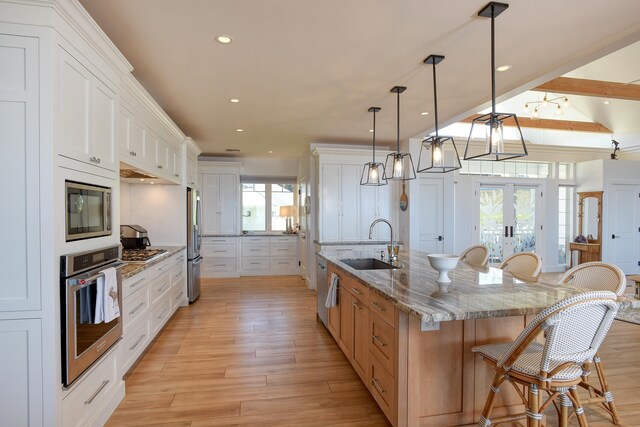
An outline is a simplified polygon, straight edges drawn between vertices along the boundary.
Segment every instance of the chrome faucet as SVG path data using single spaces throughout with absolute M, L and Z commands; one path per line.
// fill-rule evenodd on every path
M 398 260 L 394 250 L 394 236 L 393 229 L 391 224 L 388 220 L 381 218 L 374 220 L 370 226 L 369 235 L 369 239 L 373 239 L 373 229 L 376 224 L 380 222 L 386 223 L 390 229 L 390 248 L 391 246 L 390 255 L 390 262 L 394 262 Z

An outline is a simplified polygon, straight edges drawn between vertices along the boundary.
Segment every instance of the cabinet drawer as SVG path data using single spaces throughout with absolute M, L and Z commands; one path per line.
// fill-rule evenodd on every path
M 272 257 L 278 257 L 295 256 L 297 253 L 297 245 L 277 244 L 272 244 L 270 247 L 270 253 Z
M 227 259 L 209 259 L 205 258 L 202 263 L 201 268 L 202 277 L 206 278 L 209 277 L 218 277 L 223 274 L 237 273 L 237 258 Z
M 153 279 L 159 276 L 164 273 L 168 273 L 170 270 L 173 264 L 170 260 L 166 260 L 164 261 L 159 263 L 148 269 L 150 270 L 149 277 L 151 279 Z
M 343 282 L 343 286 L 356 298 L 362 302 L 366 305 L 368 305 L 369 299 L 369 288 L 365 285 L 354 279 L 350 278 L 346 278 Z
M 181 262 L 177 264 L 171 269 L 171 282 L 174 286 L 180 281 L 185 278 L 185 271 L 186 267 L 184 263 L 185 262 Z
M 242 245 L 249 244 L 254 244 L 269 245 L 269 236 L 245 236 L 243 237 L 242 238 Z
M 132 330 L 126 332 L 120 345 L 120 374 L 121 376 L 125 374 L 147 346 L 150 341 L 149 332 L 149 322 L 148 317 L 136 324 Z
M 237 237 L 203 237 L 202 240 L 202 244 L 203 246 L 208 245 L 236 245 L 237 241 Z
M 271 245 L 278 244 L 283 244 L 296 245 L 297 243 L 297 235 L 295 236 L 271 236 L 270 241 Z
M 84 376 L 79 384 L 65 396 L 62 402 L 62 423 L 65 427 L 70 426 L 87 426 L 96 414 L 98 414 L 108 399 L 117 381 L 116 357 L 117 349 L 106 356 L 85 376 Z
M 380 295 L 376 292 L 369 292 L 369 305 L 372 312 L 377 315 L 390 325 L 395 328 L 395 307 L 393 302 L 387 299 Z
M 242 257 L 269 257 L 269 246 L 257 244 L 242 244 Z
M 211 245 L 203 245 L 201 250 L 201 254 L 203 257 L 220 258 L 233 258 L 237 257 L 237 248 L 235 243 L 228 245 L 219 244 Z
M 394 372 L 394 360 L 396 352 L 395 339 L 395 331 L 391 326 L 376 315 L 374 311 L 370 311 L 370 336 L 369 347 L 371 352 L 378 360 L 381 365 L 390 372 Z
M 149 280 L 148 270 L 143 270 L 143 271 L 123 281 L 122 290 L 122 296 L 123 300 L 137 291 L 145 287 Z
M 172 257 L 169 262 L 173 264 L 172 265 L 184 264 L 184 262 L 186 258 L 186 253 L 183 251 Z
M 171 315 L 171 303 L 170 298 L 162 298 L 152 310 L 151 312 L 149 322 L 150 320 L 151 337 L 154 337 L 170 317 Z
M 297 258 L 285 257 L 272 257 L 270 260 L 270 267 L 273 272 L 277 272 L 281 270 L 294 270 L 298 268 L 298 263 Z
M 185 297 L 186 291 L 186 284 L 183 280 L 180 286 L 174 287 L 174 291 L 172 292 L 171 301 L 171 311 L 174 312 L 181 304 Z
M 125 332 L 136 322 L 136 320 L 146 316 L 148 312 L 150 304 L 149 299 L 149 289 L 147 286 L 143 291 L 139 292 L 123 301 L 123 328 Z
M 171 287 L 170 274 L 169 270 L 168 271 L 152 281 L 149 287 L 150 298 L 151 302 L 151 306 L 155 306 L 158 300 L 168 293 Z
M 372 395 L 389 420 L 395 419 L 393 417 L 395 397 L 395 380 L 377 361 L 374 357 L 370 357 L 370 371 L 368 387 Z
M 242 271 L 268 271 L 270 267 L 269 265 L 270 259 L 261 257 L 243 257 L 242 262 Z

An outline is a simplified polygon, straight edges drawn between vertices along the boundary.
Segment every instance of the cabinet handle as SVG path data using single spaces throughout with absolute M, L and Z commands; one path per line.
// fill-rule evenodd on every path
M 145 306 L 145 303 L 140 303 L 136 308 L 129 312 L 129 315 L 133 315 L 137 312 L 143 307 Z
M 372 377 L 372 384 L 377 390 L 380 394 L 385 394 L 386 392 L 386 390 L 380 386 L 378 380 L 374 377 Z
M 278 264 L 283 265 L 287 265 L 290 263 L 286 262 L 280 262 Z
M 144 339 L 147 336 L 144 334 L 139 337 L 139 338 L 133 346 L 129 348 L 129 351 L 133 351 Z
M 110 380 L 104 380 L 97 390 L 93 393 L 89 399 L 84 402 L 84 404 L 89 405 L 91 404 L 104 388 L 108 385 L 109 381 Z
M 179 177 L 179 174 L 174 174 L 175 177 Z
M 183 296 L 184 292 L 183 290 L 175 299 L 176 300 L 178 300 Z
M 360 311 L 364 310 L 359 306 L 359 304 L 358 303 L 354 301 L 355 302 L 352 302 L 353 307 L 354 307 Z
M 381 347 L 385 347 L 388 345 L 382 341 L 377 335 L 373 335 L 372 337 L 374 341 L 378 342 L 378 343 Z
M 386 311 L 385 310 L 385 308 L 381 306 L 376 302 L 374 302 L 376 301 L 372 302 L 373 307 L 382 312 Z
M 166 264 L 158 268 L 158 271 L 162 271 L 163 270 L 169 266 L 170 265 Z
M 164 308 L 166 309 L 156 318 L 161 319 L 162 319 L 169 309 L 168 308 Z
M 158 170 L 159 169 L 163 169 L 163 166 L 161 165 L 157 165 Z
M 358 288 L 352 287 L 352 288 L 352 289 L 356 294 L 361 295 L 363 294 L 357 289 Z
M 146 281 L 146 278 L 142 278 L 135 282 L 130 285 L 129 286 L 130 290 L 131 289 L 137 286 L 141 283 Z
M 260 263 L 256 262 L 252 262 L 249 264 L 254 265 L 260 265 Z
M 157 290 L 158 293 L 162 293 L 167 287 L 171 283 L 166 283 L 166 284 L 162 286 L 162 287 Z
M 225 250 L 215 250 L 212 252 L 217 253 L 223 253 L 227 251 Z

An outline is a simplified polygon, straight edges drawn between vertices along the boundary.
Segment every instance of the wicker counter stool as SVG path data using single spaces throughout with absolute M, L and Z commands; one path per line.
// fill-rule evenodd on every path
M 475 245 L 468 248 L 460 255 L 459 260 L 467 263 L 474 266 L 486 266 L 489 256 L 489 250 L 486 246 L 482 245 Z
M 540 427 L 543 421 L 543 412 L 556 398 L 560 398 L 561 406 L 557 409 L 560 427 L 568 426 L 569 408 L 573 407 L 580 426 L 584 427 L 588 425 L 576 388 L 581 381 L 585 364 L 591 361 L 606 335 L 614 319 L 618 309 L 615 293 L 607 291 L 589 291 L 561 300 L 537 315 L 514 342 L 483 345 L 471 349 L 481 358 L 495 367 L 496 373 L 479 422 L 480 427 L 527 418 L 528 427 Z M 526 413 L 491 419 L 495 396 L 505 382 L 509 382 L 517 388 L 518 384 L 525 387 L 525 393 L 518 392 L 526 408 Z M 548 396 L 545 400 L 539 391 L 547 392 Z M 537 341 L 540 336 L 544 336 L 544 344 Z
M 520 252 L 512 255 L 506 258 L 499 266 L 500 269 L 514 273 L 522 276 L 533 277 L 538 277 L 542 268 L 542 263 L 541 259 L 537 254 L 529 252 Z
M 607 290 L 615 293 L 619 296 L 623 295 L 626 287 L 626 278 L 623 271 L 615 265 L 596 261 L 581 264 L 566 272 L 564 276 L 560 279 L 562 283 L 587 290 Z M 588 382 L 589 373 L 588 366 L 583 375 L 583 380 L 579 385 L 588 390 L 590 397 L 586 403 L 599 403 L 610 415 L 614 424 L 621 425 L 621 421 L 614 403 L 613 397 L 606 380 L 604 369 L 602 365 L 601 358 L 596 354 L 593 361 L 600 385 L 599 389 Z

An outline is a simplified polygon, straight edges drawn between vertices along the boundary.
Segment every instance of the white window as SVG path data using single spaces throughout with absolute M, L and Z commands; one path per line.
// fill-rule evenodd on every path
M 295 183 L 290 178 L 267 182 L 267 180 L 259 180 L 263 182 L 250 182 L 241 177 L 242 185 L 242 229 L 246 231 L 285 231 L 286 227 L 286 218 L 280 216 L 280 206 L 294 206 Z
M 559 186 L 558 223 L 558 265 L 568 265 L 570 262 L 571 253 L 569 251 L 569 244 L 573 238 L 574 228 L 573 213 L 574 215 L 575 188 L 567 186 Z

